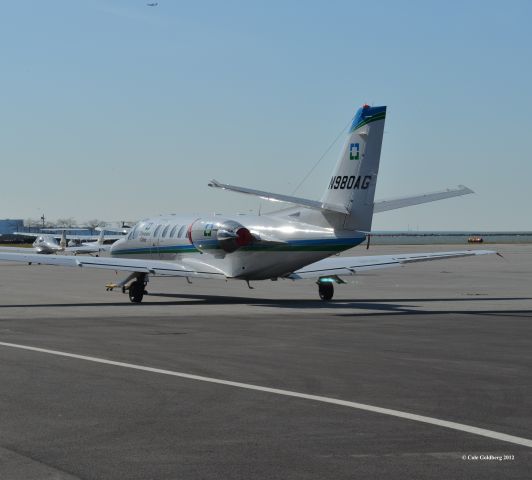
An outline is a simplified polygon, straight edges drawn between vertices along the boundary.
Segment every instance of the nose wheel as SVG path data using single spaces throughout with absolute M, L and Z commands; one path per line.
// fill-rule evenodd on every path
M 321 299 L 325 301 L 329 301 L 333 298 L 334 292 L 334 287 L 333 283 L 323 283 L 319 282 L 318 285 L 319 295 Z

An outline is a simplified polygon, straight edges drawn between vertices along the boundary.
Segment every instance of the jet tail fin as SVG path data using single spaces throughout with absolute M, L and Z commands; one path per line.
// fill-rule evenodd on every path
M 358 109 L 354 117 L 345 142 L 344 147 L 334 169 L 330 182 L 321 199 L 322 203 L 326 206 L 333 205 L 343 206 L 347 212 L 343 218 L 339 217 L 330 219 L 331 226 L 339 230 L 356 230 L 367 231 L 371 230 L 376 184 L 378 174 L 386 113 L 386 106 L 373 106 L 366 105 Z
M 63 250 L 66 248 L 67 244 L 66 234 L 66 230 L 62 230 L 61 234 L 61 238 L 59 244 L 61 249 Z

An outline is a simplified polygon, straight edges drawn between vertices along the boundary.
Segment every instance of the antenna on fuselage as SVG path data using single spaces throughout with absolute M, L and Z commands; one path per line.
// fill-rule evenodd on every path
M 351 124 L 352 122 L 352 116 L 345 126 L 341 130 L 333 141 L 310 170 L 308 172 L 292 192 L 292 195 L 294 195 L 316 168 L 320 163 L 323 159 L 329 152 L 339 139 L 344 133 Z

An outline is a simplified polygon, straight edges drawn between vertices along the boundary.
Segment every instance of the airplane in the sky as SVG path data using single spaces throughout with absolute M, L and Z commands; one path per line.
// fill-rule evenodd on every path
M 345 283 L 343 277 L 370 270 L 432 260 L 496 253 L 488 250 L 468 250 L 444 252 L 367 256 L 334 256 L 341 252 L 361 244 L 370 232 L 374 213 L 391 210 L 472 193 L 470 189 L 463 186 L 438 192 L 375 202 L 374 197 L 379 166 L 386 111 L 384 106 L 372 107 L 365 105 L 357 111 L 350 127 L 345 145 L 320 201 L 312 200 L 224 184 L 213 180 L 209 186 L 254 196 L 269 200 L 290 203 L 291 207 L 263 215 L 167 215 L 150 218 L 138 222 L 127 235 L 112 245 L 109 257 L 95 257 L 9 253 L 0 252 L 0 260 L 86 268 L 96 268 L 127 272 L 128 276 L 120 282 L 107 284 L 108 291 L 119 287 L 135 303 L 142 302 L 149 276 L 160 276 L 241 280 L 246 282 L 262 280 L 301 279 L 315 278 L 321 300 L 332 300 L 335 284 Z
M 150 7 L 156 7 L 158 6 L 158 2 L 153 2 L 151 3 L 147 3 L 146 5 Z

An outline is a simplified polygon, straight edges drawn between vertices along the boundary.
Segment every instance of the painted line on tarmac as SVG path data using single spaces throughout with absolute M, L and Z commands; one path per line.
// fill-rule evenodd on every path
M 160 374 L 233 387 L 285 396 L 298 398 L 351 408 L 400 418 L 460 431 L 532 448 L 532 440 L 459 423 L 439 419 L 381 407 L 338 399 L 273 388 L 250 384 L 219 379 L 134 364 L 94 357 L 47 349 L 12 343 L 0 342 L 1 346 L 31 351 L 97 363 L 147 372 Z

